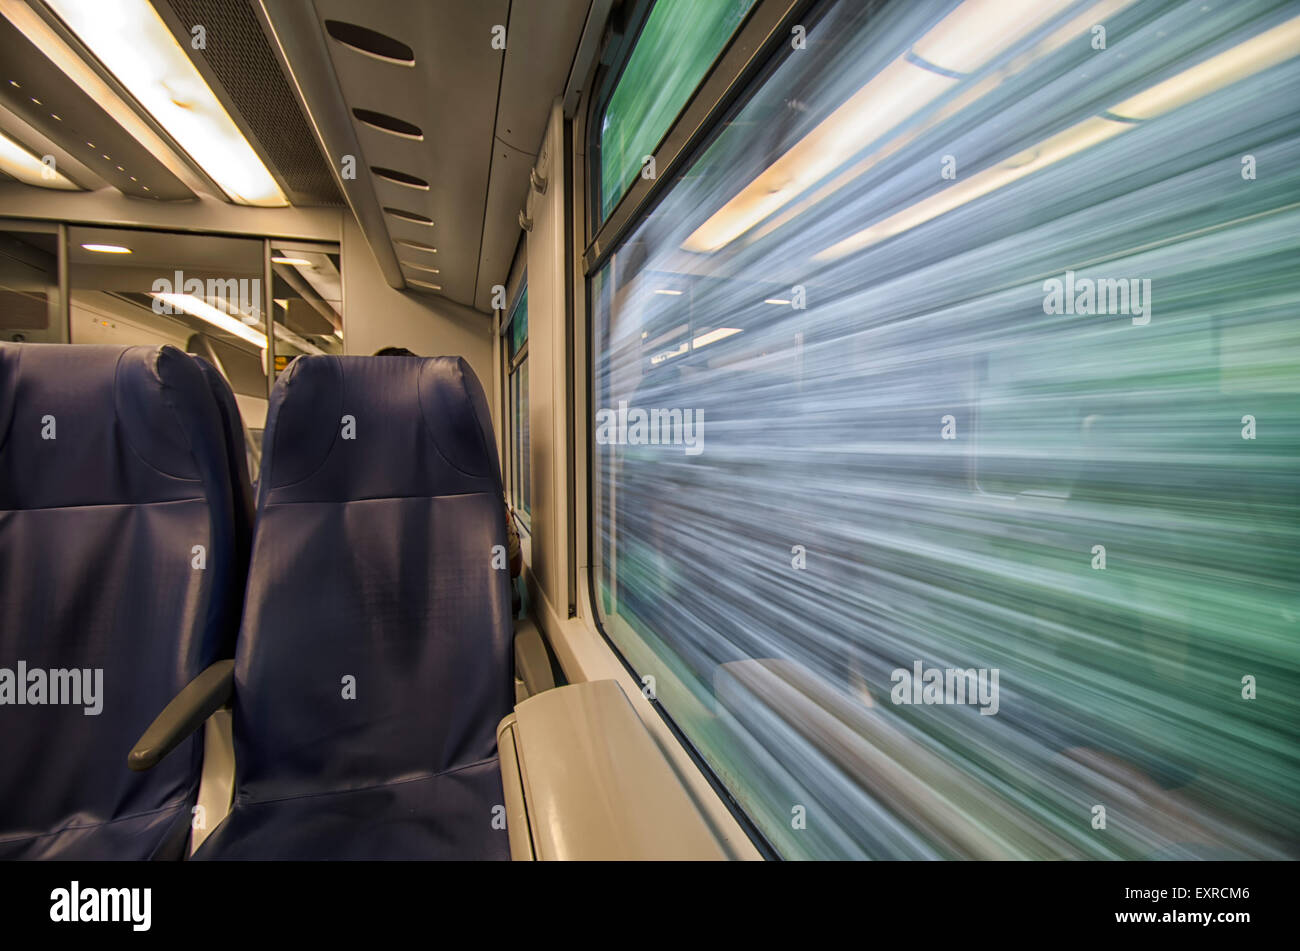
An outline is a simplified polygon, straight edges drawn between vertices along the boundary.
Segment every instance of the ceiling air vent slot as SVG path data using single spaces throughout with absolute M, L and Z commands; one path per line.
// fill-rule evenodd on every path
M 411 174 L 389 168 L 373 166 L 371 168 L 372 173 L 378 177 L 394 183 L 422 190 L 427 190 L 431 187 L 426 180 Z
M 423 140 L 423 133 L 420 127 L 401 119 L 383 113 L 361 108 L 355 108 L 351 111 L 359 121 L 376 129 L 392 134 L 416 140 Z
M 356 51 L 383 61 L 399 65 L 413 66 L 415 62 L 414 52 L 409 46 L 394 38 L 358 25 L 338 20 L 325 20 L 325 26 L 330 36 L 340 43 Z
M 417 270 L 424 271 L 433 274 L 440 274 L 440 269 L 426 265 L 419 264 L 401 259 L 399 262 L 402 266 Z
M 400 219 L 414 223 L 429 226 L 433 225 L 434 221 L 426 216 L 413 212 L 397 208 L 385 206 L 384 211 L 388 214 Z

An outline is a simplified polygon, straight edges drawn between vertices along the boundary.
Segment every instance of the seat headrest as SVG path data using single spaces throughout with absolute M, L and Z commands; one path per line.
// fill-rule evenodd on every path
M 490 491 L 501 494 L 501 477 L 487 401 L 480 383 L 466 361 L 459 357 L 357 356 L 299 356 L 275 384 L 270 403 L 258 495 L 259 507 L 268 502 L 317 502 L 406 497 L 424 497 Z
M 0 343 L 0 507 L 11 510 L 102 504 L 145 503 L 195 497 L 200 491 L 200 460 L 196 458 L 195 427 L 203 433 L 220 432 L 220 423 L 206 382 L 192 358 L 175 347 Z

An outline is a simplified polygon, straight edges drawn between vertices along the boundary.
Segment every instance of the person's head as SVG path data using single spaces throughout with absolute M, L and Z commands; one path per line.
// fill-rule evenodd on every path
M 375 352 L 375 356 L 418 356 L 408 349 L 403 347 L 387 346 Z

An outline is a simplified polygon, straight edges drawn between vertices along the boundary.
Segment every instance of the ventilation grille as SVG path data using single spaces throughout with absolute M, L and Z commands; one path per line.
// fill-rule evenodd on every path
M 342 205 L 341 198 L 308 124 L 249 3 L 224 0 L 166 0 L 187 33 L 196 23 L 205 26 L 207 48 L 198 51 L 223 87 L 229 103 L 235 107 L 287 188 L 289 201 L 296 205 Z

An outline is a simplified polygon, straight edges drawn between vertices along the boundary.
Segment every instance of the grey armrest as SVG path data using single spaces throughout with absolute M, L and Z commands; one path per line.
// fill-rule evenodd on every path
M 530 697 L 552 688 L 556 686 L 548 652 L 539 630 L 533 621 L 526 618 L 515 621 L 514 646 L 515 668 L 516 674 L 523 682 L 526 693 Z
M 144 771 L 153 767 L 199 728 L 213 714 L 227 704 L 233 695 L 234 672 L 234 659 L 226 659 L 212 664 L 181 690 L 155 719 L 128 755 L 127 764 L 132 771 Z
M 602 680 L 557 687 L 523 701 L 498 727 L 498 745 L 512 858 L 551 860 L 639 860 L 726 859 L 726 853 L 677 775 L 615 680 Z

